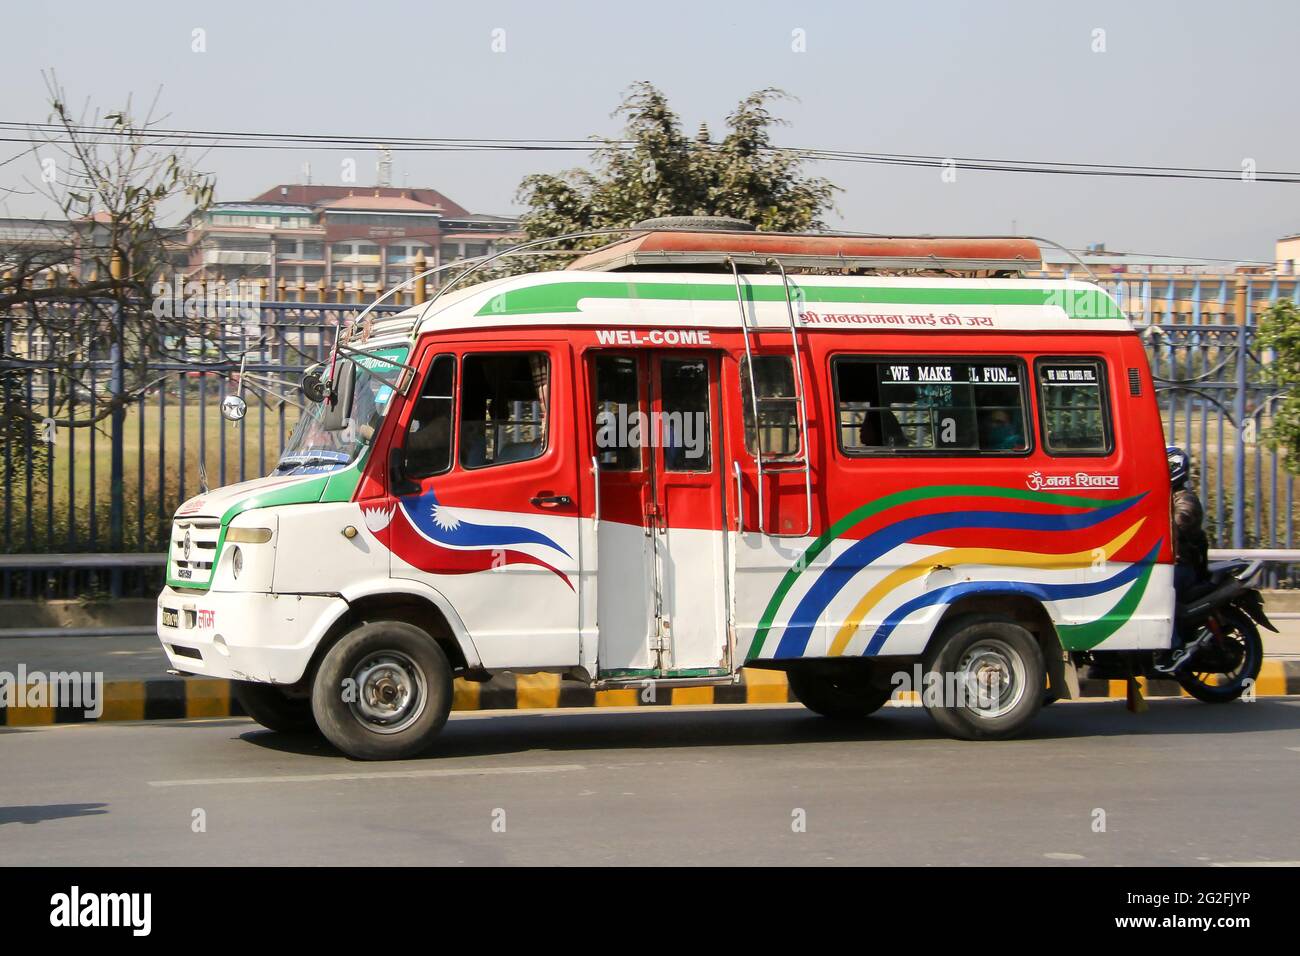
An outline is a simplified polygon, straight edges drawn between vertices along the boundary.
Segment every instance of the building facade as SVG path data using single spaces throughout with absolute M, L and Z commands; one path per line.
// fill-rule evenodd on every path
M 494 252 L 520 240 L 517 220 L 508 217 L 473 214 L 435 190 L 391 187 L 360 187 L 296 184 L 277 186 L 248 201 L 215 203 L 188 221 L 189 266 L 186 280 L 218 281 L 265 280 L 270 289 L 308 289 L 315 295 L 340 288 L 368 293 L 400 283 L 414 275 L 414 263 L 422 254 L 428 268 Z

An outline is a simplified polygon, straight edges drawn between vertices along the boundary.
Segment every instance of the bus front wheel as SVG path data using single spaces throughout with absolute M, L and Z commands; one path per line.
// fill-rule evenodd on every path
M 921 697 L 931 716 L 948 735 L 966 740 L 990 740 L 1007 738 L 1018 734 L 1042 706 L 1046 681 L 1044 657 L 1037 641 L 1029 631 L 1013 622 L 997 618 L 967 617 L 954 621 L 935 641 L 925 660 L 925 684 Z
M 352 758 L 370 760 L 403 759 L 426 752 L 447 720 L 453 698 L 453 672 L 442 649 L 426 631 L 406 622 L 376 621 L 362 624 L 345 634 L 324 656 L 313 683 L 312 710 L 321 731 L 330 742 Z

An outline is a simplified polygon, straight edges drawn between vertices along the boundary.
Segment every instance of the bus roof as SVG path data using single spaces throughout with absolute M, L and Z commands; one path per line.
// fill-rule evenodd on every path
M 795 275 L 789 277 L 789 295 L 801 329 L 816 330 L 1125 332 L 1134 328 L 1108 292 L 1093 283 L 1078 280 Z M 397 315 L 375 322 L 371 338 L 409 328 L 414 335 L 436 330 L 517 327 L 663 326 L 738 329 L 741 320 L 736 281 L 731 275 L 703 272 L 599 272 L 559 271 L 512 276 L 454 290 L 430 304 L 414 306 Z M 789 328 L 787 290 L 780 275 L 741 274 L 739 296 L 743 299 L 750 328 Z

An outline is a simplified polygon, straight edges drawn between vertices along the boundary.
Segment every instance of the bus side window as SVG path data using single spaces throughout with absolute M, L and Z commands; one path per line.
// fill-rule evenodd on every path
M 1104 364 L 1100 358 L 1043 358 L 1036 362 L 1044 445 L 1049 454 L 1060 456 L 1108 454 L 1111 449 L 1111 421 L 1107 398 Z
M 404 447 L 406 473 L 412 478 L 423 478 L 442 473 L 450 469 L 452 444 L 452 419 L 454 399 L 455 356 L 450 355 L 437 355 L 431 364 L 407 429 Z
M 606 471 L 639 471 L 642 467 L 642 441 L 620 440 L 620 425 L 627 430 L 640 412 L 642 391 L 637 359 L 629 356 L 598 355 L 592 361 L 594 383 L 593 408 L 594 445 L 598 450 L 599 467 Z
M 549 387 L 549 358 L 544 352 L 466 355 L 463 365 L 460 424 L 460 462 L 464 468 L 475 468 L 539 458 L 546 449 Z
M 840 451 L 849 456 L 887 453 L 906 455 L 947 453 L 962 456 L 986 454 L 1022 454 L 1030 448 L 1025 413 L 1027 393 L 1022 363 L 1013 358 L 840 356 L 832 364 Z
M 741 360 L 741 386 L 746 448 L 752 456 L 760 446 L 763 457 L 793 457 L 800 453 L 797 423 L 797 402 L 794 378 L 793 359 L 788 356 L 753 356 L 754 375 L 752 396 L 750 377 L 750 362 L 748 358 Z M 757 430 L 752 399 L 757 396 Z

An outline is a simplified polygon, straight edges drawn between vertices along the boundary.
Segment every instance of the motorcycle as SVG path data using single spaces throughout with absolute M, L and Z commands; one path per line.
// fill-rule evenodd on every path
M 1174 651 L 1094 653 L 1090 676 L 1118 680 L 1138 675 L 1154 680 L 1174 679 L 1192 697 L 1211 704 L 1237 700 L 1259 676 L 1264 656 L 1259 626 L 1278 632 L 1265 613 L 1260 591 L 1249 584 L 1263 566 L 1261 561 L 1232 560 L 1210 564 L 1208 577 L 1184 594 L 1175 611 L 1178 633 L 1189 636 L 1184 646 L 1185 654 L 1173 657 Z

